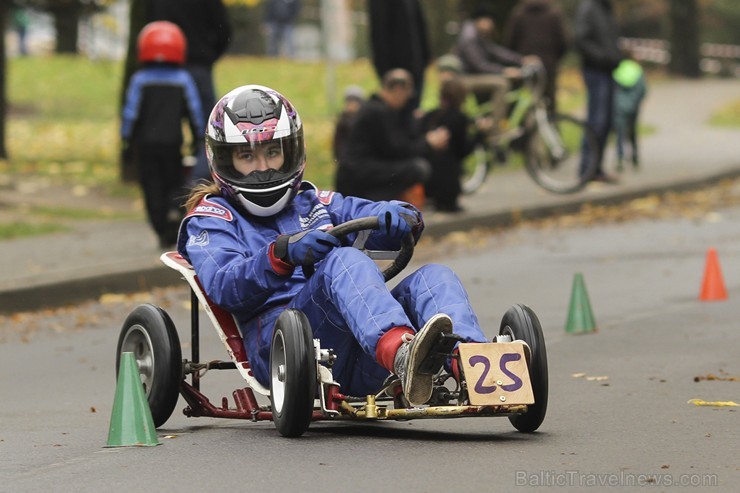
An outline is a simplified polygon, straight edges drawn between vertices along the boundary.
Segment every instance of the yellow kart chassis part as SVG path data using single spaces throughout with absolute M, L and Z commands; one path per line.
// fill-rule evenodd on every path
M 365 404 L 361 406 L 353 406 L 345 401 L 341 401 L 339 419 L 380 420 L 432 418 L 443 418 L 506 415 L 525 413 L 528 409 L 528 405 L 498 405 L 488 406 L 454 405 L 433 406 L 402 408 L 397 409 L 382 405 L 378 405 L 374 395 L 367 395 Z

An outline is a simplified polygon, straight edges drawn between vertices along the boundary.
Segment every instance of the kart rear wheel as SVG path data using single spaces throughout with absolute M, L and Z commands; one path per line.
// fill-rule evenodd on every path
M 270 359 L 270 398 L 274 423 L 279 433 L 286 437 L 299 437 L 307 431 L 312 416 L 317 383 L 316 364 L 313 341 L 313 336 L 309 321 L 301 311 L 287 308 L 277 319 L 273 332 Z
M 132 352 L 135 358 L 152 416 L 155 427 L 163 425 L 171 415 L 179 397 L 180 383 L 183 378 L 181 349 L 178 335 L 170 316 L 159 307 L 149 304 L 142 304 L 133 310 L 125 320 L 119 336 L 116 354 L 116 376 L 120 367 L 121 353 Z
M 528 406 L 527 412 L 509 417 L 510 421 L 516 429 L 522 432 L 533 432 L 538 429 L 545 417 L 548 398 L 548 375 L 547 358 L 544 338 L 539 320 L 532 310 L 526 305 L 518 304 L 509 308 L 505 313 L 502 319 L 499 334 L 511 336 L 512 340 L 522 340 L 527 343 L 531 351 L 528 363 L 530 378 L 534 395 L 535 404 Z

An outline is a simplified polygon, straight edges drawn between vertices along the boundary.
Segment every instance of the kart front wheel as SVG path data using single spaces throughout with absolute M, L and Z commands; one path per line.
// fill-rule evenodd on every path
M 527 343 L 531 352 L 530 357 L 527 362 L 535 403 L 529 406 L 527 412 L 509 417 L 510 421 L 516 429 L 522 432 L 533 432 L 538 429 L 545 417 L 548 398 L 548 375 L 547 358 L 544 337 L 539 320 L 532 310 L 526 305 L 518 304 L 509 308 L 505 313 L 502 319 L 499 334 L 510 336 L 512 340 L 521 340 Z
M 116 375 L 118 375 L 122 353 L 127 352 L 133 353 L 145 391 L 155 427 L 163 425 L 171 415 L 179 397 L 180 382 L 183 378 L 181 349 L 178 335 L 172 320 L 164 310 L 151 304 L 142 304 L 134 309 L 125 320 L 119 336 L 116 354 Z
M 287 308 L 277 319 L 273 332 L 270 359 L 270 398 L 274 423 L 279 433 L 286 437 L 299 437 L 307 431 L 311 420 L 317 384 L 316 364 L 313 341 L 313 336 L 309 321 L 301 311 Z

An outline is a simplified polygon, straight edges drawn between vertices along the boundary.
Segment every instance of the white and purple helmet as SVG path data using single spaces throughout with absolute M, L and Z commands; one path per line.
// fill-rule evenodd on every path
M 206 131 L 206 148 L 210 170 L 214 180 L 220 187 L 223 194 L 254 215 L 264 217 L 276 214 L 285 208 L 295 195 L 300 187 L 305 166 L 305 151 L 302 122 L 299 115 L 287 98 L 271 88 L 258 85 L 247 85 L 236 88 L 221 98 L 211 112 Z M 235 169 L 232 158 L 234 146 L 260 146 L 266 144 L 280 144 L 284 158 L 283 165 L 278 169 L 259 170 L 243 175 Z

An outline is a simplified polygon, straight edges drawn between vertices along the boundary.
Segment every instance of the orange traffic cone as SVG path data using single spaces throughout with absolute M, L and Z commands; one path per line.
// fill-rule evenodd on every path
M 701 290 L 699 298 L 702 301 L 720 301 L 728 298 L 726 288 L 723 279 L 716 250 L 713 247 L 707 250 L 706 263 Z

